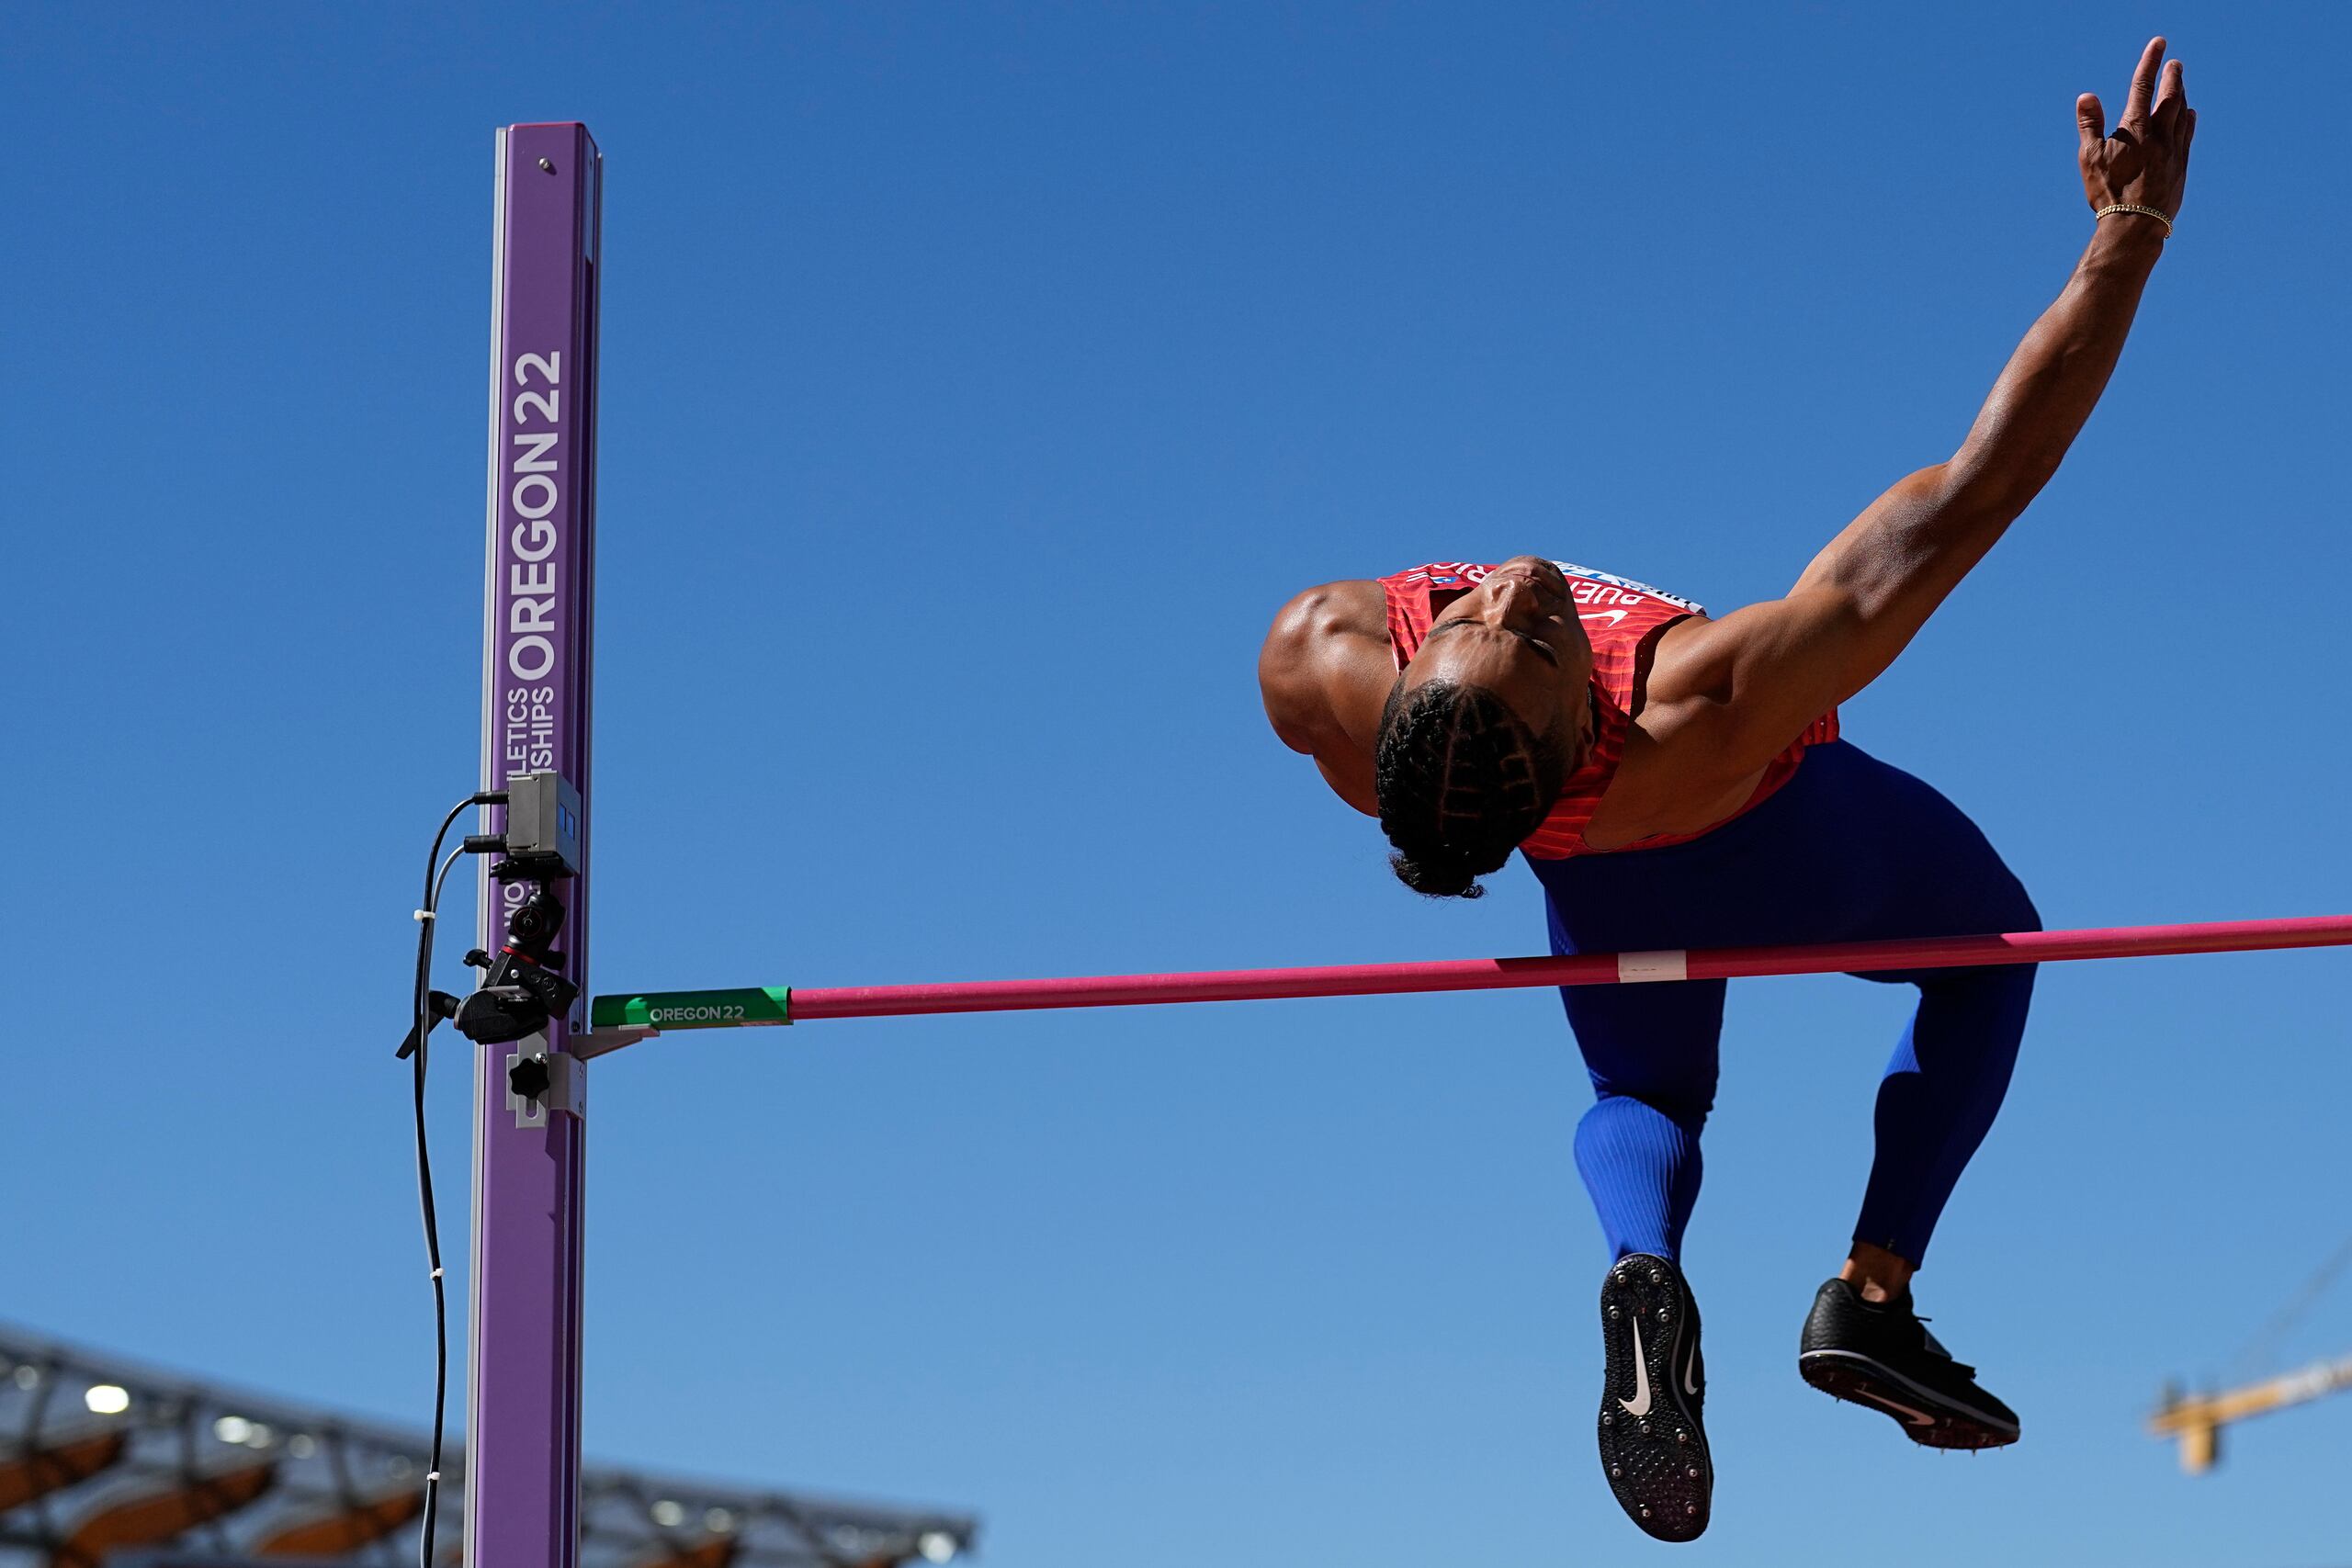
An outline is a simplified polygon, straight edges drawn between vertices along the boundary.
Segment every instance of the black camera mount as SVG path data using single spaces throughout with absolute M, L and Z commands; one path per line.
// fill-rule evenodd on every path
M 428 992 L 425 1009 L 397 1054 L 404 1058 L 418 1049 L 422 1036 L 445 1018 L 476 1043 L 492 1044 L 521 1041 L 542 1032 L 577 998 L 580 986 L 563 974 L 566 956 L 553 946 L 568 914 L 557 886 L 576 875 L 581 863 L 579 796 L 570 783 L 552 772 L 513 775 L 504 790 L 477 799 L 503 802 L 507 811 L 503 832 L 469 836 L 462 845 L 468 852 L 499 854 L 491 870 L 501 908 L 506 908 L 504 940 L 494 953 L 477 948 L 464 957 L 468 964 L 486 972 L 481 985 L 464 999 L 438 990 Z M 514 892 L 526 884 L 527 891 L 515 902 Z
M 507 940 L 494 955 L 478 948 L 466 953 L 466 964 L 487 971 L 483 984 L 457 1007 L 454 1021 L 458 1030 L 478 1043 L 499 1043 L 521 1039 L 539 1032 L 577 998 L 579 987 L 561 974 L 565 956 L 551 946 L 565 919 L 566 909 L 551 887 L 542 885 L 530 892 L 510 917 Z

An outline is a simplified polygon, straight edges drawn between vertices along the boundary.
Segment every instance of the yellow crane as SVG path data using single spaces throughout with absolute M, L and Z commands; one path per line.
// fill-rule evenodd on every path
M 2149 1428 L 2154 1437 L 2179 1438 L 2182 1470 L 2192 1474 L 2207 1472 L 2218 1461 L 2222 1429 L 2232 1423 L 2319 1398 L 2352 1386 L 2352 1355 L 2314 1362 L 2291 1372 L 2217 1393 L 2187 1395 L 2176 1386 L 2167 1389 L 2157 1410 L 2150 1416 Z
M 2300 1369 L 2211 1393 L 2185 1394 L 2177 1383 L 2168 1384 L 2148 1423 L 2152 1436 L 2178 1438 L 2182 1469 L 2191 1474 L 2206 1472 L 2218 1462 L 2222 1427 L 2245 1419 L 2312 1401 L 2352 1386 L 2352 1356 L 2312 1362 Z M 2247 1371 L 2271 1359 L 2289 1333 L 2325 1294 L 2335 1280 L 2352 1267 L 2352 1237 L 2347 1236 L 2259 1330 L 2240 1353 L 2236 1363 Z

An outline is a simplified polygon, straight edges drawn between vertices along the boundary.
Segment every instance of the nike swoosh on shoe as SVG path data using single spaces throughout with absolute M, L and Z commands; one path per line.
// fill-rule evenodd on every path
M 1649 1415 L 1653 1403 L 1645 1357 L 1640 1336 L 1640 1323 L 1638 1317 L 1633 1320 L 1634 1357 L 1637 1381 L 1635 1400 L 1630 1401 L 1621 1399 L 1617 1402 L 1627 1414 L 1638 1417 Z
M 1873 1359 L 1849 1351 L 1819 1350 L 1803 1353 L 1800 1362 L 1830 1362 L 1861 1370 L 1870 1374 L 1901 1385 L 1919 1397 L 1934 1402 L 1966 1418 L 2003 1431 L 2015 1431 L 2016 1424 L 1950 1393 L 1927 1387 Z M 1878 1396 L 1882 1403 L 1893 1403 Z
M 1867 1387 L 1856 1387 L 1852 1392 L 1857 1395 L 1903 1416 L 1909 1424 L 1918 1426 L 1933 1426 L 1936 1419 L 1933 1416 L 1900 1403 Z

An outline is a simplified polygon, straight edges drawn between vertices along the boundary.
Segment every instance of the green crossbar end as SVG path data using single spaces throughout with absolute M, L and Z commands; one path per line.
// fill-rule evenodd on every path
M 789 1024 L 789 987 L 746 988 L 602 996 L 593 998 L 590 1025 L 594 1029 L 630 1027 L 661 1031 Z

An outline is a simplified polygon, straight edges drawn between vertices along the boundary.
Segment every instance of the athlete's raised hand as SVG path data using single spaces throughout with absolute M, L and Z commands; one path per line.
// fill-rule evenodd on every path
M 2183 64 L 2177 59 L 2165 64 L 2165 39 L 2157 36 L 2148 43 L 2133 73 L 2124 111 L 2112 134 L 2106 132 L 2103 107 L 2096 94 L 2078 96 L 2079 159 L 2088 200 L 2095 210 L 2120 203 L 2152 208 L 2171 218 L 2178 214 L 2197 117 L 2186 102 Z

